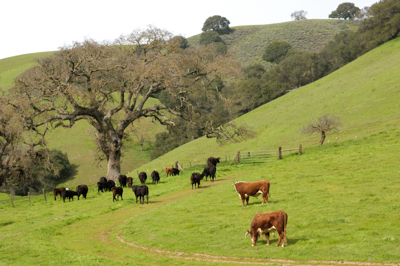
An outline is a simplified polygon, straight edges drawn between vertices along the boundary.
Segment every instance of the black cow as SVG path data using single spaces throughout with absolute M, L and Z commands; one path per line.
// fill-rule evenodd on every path
M 111 191 L 111 188 L 116 186 L 116 183 L 112 180 L 108 180 L 107 182 L 108 186 L 108 190 Z
M 139 172 L 139 177 L 138 177 L 141 183 L 141 184 L 145 184 L 146 178 L 147 180 L 147 176 L 146 172 L 141 172 L 140 174 Z
M 72 200 L 74 200 L 73 198 L 76 194 L 76 196 L 78 195 L 77 192 L 70 190 L 64 190 L 62 193 L 63 201 L 65 204 L 65 198 L 69 198 L 69 202 L 70 201 L 72 197 Z
M 132 190 L 135 194 L 136 198 L 136 204 L 137 202 L 137 198 L 139 197 L 140 204 L 144 204 L 144 196 L 148 197 L 147 198 L 147 205 L 148 203 L 148 199 L 149 191 L 147 186 L 145 185 L 140 186 L 134 185 L 133 187 L 132 185 Z M 143 203 L 142 203 L 142 199 L 143 199 Z
M 151 174 L 152 179 L 153 183 L 158 183 L 160 181 L 160 177 L 158 172 L 157 171 L 153 171 Z
M 106 177 L 101 177 L 99 182 L 107 182 L 107 181 Z
M 218 162 L 219 164 L 220 162 L 220 157 L 215 158 L 213 157 L 209 157 L 207 160 L 207 164 L 208 166 L 212 165 L 216 166 Z
M 76 190 L 78 198 L 78 201 L 81 194 L 82 195 L 84 199 L 85 198 L 86 200 L 86 196 L 88 192 L 88 188 L 87 185 L 81 185 L 77 186 Z
M 193 188 L 193 183 L 195 187 L 196 190 L 196 183 L 198 188 L 199 188 L 200 184 L 200 180 L 204 179 L 203 178 L 203 175 L 199 173 L 193 173 L 191 176 L 190 180 L 192 185 L 192 190 Z
M 99 191 L 103 192 L 103 190 L 107 191 L 109 188 L 109 184 L 106 182 L 97 182 L 98 188 L 98 193 Z
M 118 196 L 122 197 L 121 198 L 121 200 L 123 200 L 122 196 L 123 192 L 123 188 L 121 187 L 112 187 L 111 190 L 113 194 L 113 203 L 115 200 L 118 201 Z
M 207 177 L 210 176 L 210 180 L 213 182 L 215 177 L 216 171 L 216 167 L 214 165 L 210 165 L 206 167 L 205 167 L 203 171 L 202 175 L 206 177 L 206 181 L 207 181 Z
M 127 180 L 127 176 L 125 175 L 120 175 L 118 179 L 119 182 L 121 187 L 126 187 Z
M 172 174 L 173 176 L 178 175 L 180 174 L 180 170 L 177 168 L 173 168 L 172 170 Z

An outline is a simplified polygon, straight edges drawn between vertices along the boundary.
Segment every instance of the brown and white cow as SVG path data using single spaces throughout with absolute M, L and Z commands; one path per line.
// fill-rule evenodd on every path
M 270 232 L 274 233 L 276 231 L 278 232 L 279 236 L 276 246 L 279 246 L 280 242 L 282 242 L 282 247 L 288 244 L 287 243 L 286 231 L 288 216 L 284 211 L 280 210 L 280 211 L 265 213 L 257 213 L 254 217 L 252 221 L 250 230 L 246 231 L 245 238 L 249 233 L 252 241 L 252 246 L 256 245 L 258 239 L 265 235 L 267 241 L 267 245 L 270 245 L 269 236 Z
M 268 199 L 270 186 L 270 182 L 267 180 L 261 180 L 263 181 L 247 182 L 241 181 L 233 184 L 242 201 L 242 205 L 244 208 L 244 200 L 246 200 L 248 206 L 249 198 L 249 196 L 256 197 L 256 199 L 259 195 L 263 194 L 263 198 L 262 205 L 264 202 L 268 203 Z

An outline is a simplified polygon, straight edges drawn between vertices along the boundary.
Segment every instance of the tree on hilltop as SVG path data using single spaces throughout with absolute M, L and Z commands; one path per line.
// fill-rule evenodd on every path
M 301 11 L 294 11 L 291 15 L 292 20 L 304 20 L 308 18 L 305 16 L 309 13 L 303 10 L 299 10 Z
M 360 9 L 353 4 L 355 3 L 346 2 L 339 5 L 336 10 L 332 11 L 332 12 L 329 16 L 329 18 L 337 18 L 341 19 L 342 17 L 344 20 L 353 18 L 357 15 L 356 14 Z
M 36 130 L 43 129 L 47 124 L 52 128 L 62 127 L 69 128 L 73 126 L 79 121 L 87 123 L 94 128 L 98 154 L 98 160 L 107 160 L 107 178 L 115 180 L 120 176 L 121 151 L 126 128 L 140 118 L 148 118 L 163 125 L 174 125 L 173 117 L 178 117 L 198 124 L 201 117 L 201 111 L 196 105 L 196 99 L 209 97 L 208 86 L 218 79 L 224 80 L 236 74 L 238 65 L 228 57 L 217 53 L 209 46 L 203 46 L 199 48 L 181 49 L 177 42 L 170 41 L 173 37 L 170 32 L 151 27 L 144 30 L 136 30 L 126 36 L 122 36 L 113 44 L 104 43 L 88 40 L 64 47 L 49 57 L 38 59 L 36 65 L 16 78 L 14 82 L 15 86 L 10 91 L 15 105 L 21 110 L 19 114 L 25 119 L 28 127 Z M 234 138 L 233 134 L 229 135 L 220 129 L 218 124 L 210 120 L 199 126 L 206 136 L 227 139 Z M 171 104 L 167 106 L 162 104 L 148 105 L 148 99 L 156 93 L 164 90 L 170 98 Z
M 219 33 L 217 34 L 228 34 L 230 33 L 230 29 L 229 26 L 230 22 L 227 18 L 219 16 L 220 15 L 214 15 L 216 16 L 209 17 L 204 23 L 202 29 L 203 32 L 211 31 L 215 31 Z

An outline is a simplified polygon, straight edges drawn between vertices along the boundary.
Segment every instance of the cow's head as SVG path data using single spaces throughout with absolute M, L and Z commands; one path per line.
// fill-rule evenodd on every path
M 252 243 L 252 246 L 255 246 L 257 242 L 259 236 L 258 232 L 253 232 L 252 228 L 250 231 L 249 229 L 245 235 L 246 238 L 248 234 L 249 235 L 250 235 Z

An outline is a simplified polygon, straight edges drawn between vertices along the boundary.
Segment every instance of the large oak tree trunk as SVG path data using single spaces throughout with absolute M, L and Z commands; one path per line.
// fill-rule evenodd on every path
M 116 134 L 112 134 L 111 138 L 111 142 L 109 146 L 109 153 L 107 167 L 107 179 L 111 179 L 115 181 L 117 181 L 119 176 L 120 176 L 121 171 L 121 167 L 120 162 L 121 156 L 122 138 Z

